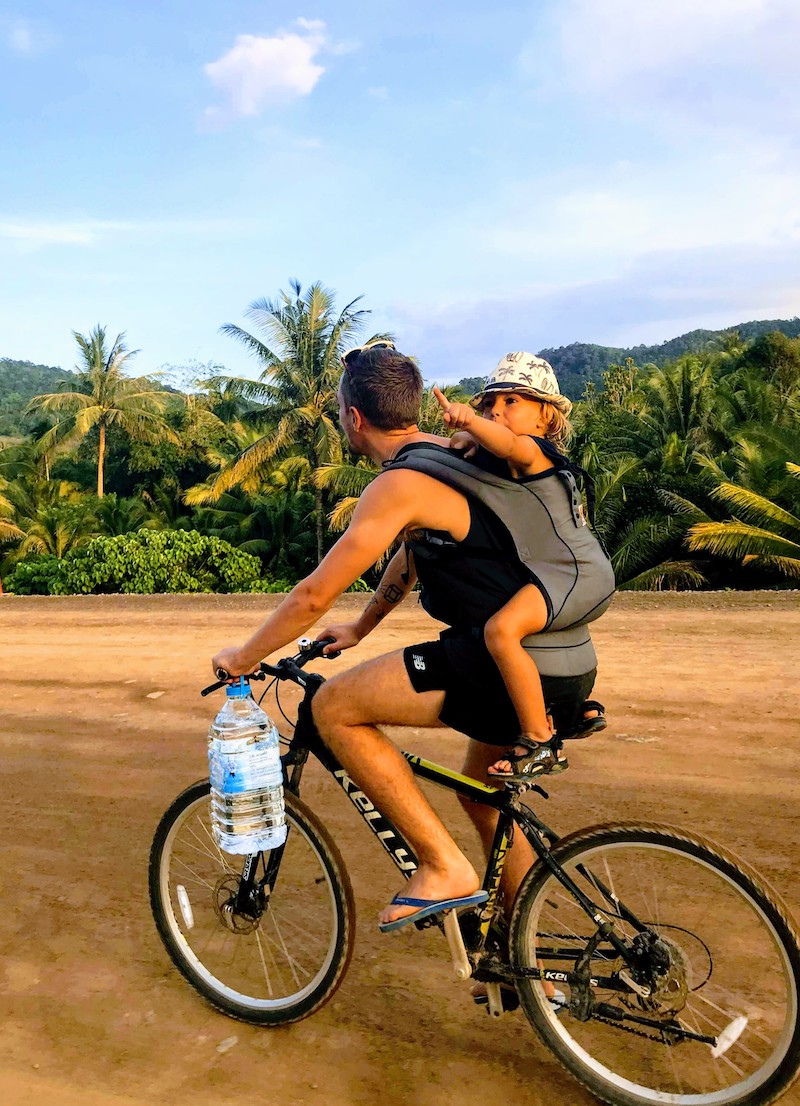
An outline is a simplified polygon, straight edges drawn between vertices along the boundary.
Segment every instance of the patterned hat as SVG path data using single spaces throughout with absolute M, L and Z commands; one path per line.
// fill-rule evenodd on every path
M 526 395 L 555 405 L 563 414 L 568 415 L 572 407 L 571 401 L 560 393 L 556 375 L 551 365 L 544 359 L 528 352 L 514 352 L 504 355 L 488 379 L 483 390 L 473 398 L 473 404 L 477 405 L 486 395 L 501 392 Z

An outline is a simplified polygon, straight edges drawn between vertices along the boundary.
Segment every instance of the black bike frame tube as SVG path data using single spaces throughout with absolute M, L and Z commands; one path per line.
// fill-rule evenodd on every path
M 353 780 L 318 736 L 315 735 L 309 743 L 311 750 L 326 770 L 332 775 L 405 878 L 409 878 L 418 867 L 418 860 L 413 850 L 393 823 L 375 807 L 371 801 Z
M 485 944 L 495 913 L 498 895 L 506 856 L 511 844 L 513 833 L 513 816 L 510 811 L 500 810 L 485 874 L 483 889 L 488 892 L 488 898 L 480 909 L 480 945 L 474 951 L 480 951 Z
M 576 868 L 615 908 L 620 917 L 627 922 L 641 933 L 647 932 L 647 925 L 640 921 L 637 916 L 630 911 L 602 881 L 583 864 L 578 864 Z
M 630 951 L 625 941 L 616 934 L 612 925 L 603 917 L 598 908 L 581 890 L 558 863 L 541 840 L 533 822 L 528 816 L 525 808 L 517 806 L 515 809 L 516 819 L 539 858 L 550 870 L 559 882 L 575 899 L 588 916 L 597 926 L 598 932 L 618 953 L 628 964 Z

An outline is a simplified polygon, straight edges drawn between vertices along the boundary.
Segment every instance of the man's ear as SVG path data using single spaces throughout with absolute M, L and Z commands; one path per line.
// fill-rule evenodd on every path
M 364 423 L 364 417 L 358 408 L 354 407 L 349 407 L 348 410 L 351 420 L 352 428 L 355 432 L 359 432 L 362 430 Z

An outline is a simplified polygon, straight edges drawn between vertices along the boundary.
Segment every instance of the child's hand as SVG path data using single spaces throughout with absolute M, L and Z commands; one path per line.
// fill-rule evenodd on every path
M 473 423 L 477 416 L 475 410 L 467 404 L 449 401 L 445 395 L 434 385 L 433 390 L 434 396 L 442 408 L 444 422 L 451 430 L 465 430 Z
M 450 439 L 449 448 L 457 450 L 463 450 L 465 460 L 473 457 L 477 451 L 478 445 L 474 438 L 468 433 L 464 431 L 458 431 Z

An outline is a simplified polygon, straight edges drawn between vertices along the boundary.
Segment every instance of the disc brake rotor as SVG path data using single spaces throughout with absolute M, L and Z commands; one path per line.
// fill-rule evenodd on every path
M 216 883 L 213 894 L 214 909 L 222 925 L 232 932 L 239 934 L 251 933 L 258 928 L 260 920 L 260 912 L 251 915 L 242 913 L 236 906 L 241 880 L 239 876 L 229 874 L 220 878 Z
M 646 1012 L 649 1017 L 666 1021 L 674 1019 L 685 1007 L 689 991 L 689 963 L 682 949 L 677 943 L 662 935 L 658 936 L 658 963 L 646 965 L 646 971 L 635 972 L 637 980 L 651 989 L 651 995 L 644 997 L 629 991 L 619 993 L 620 1000 L 629 1008 L 638 1012 Z M 620 960 L 614 969 L 618 971 L 626 966 Z

